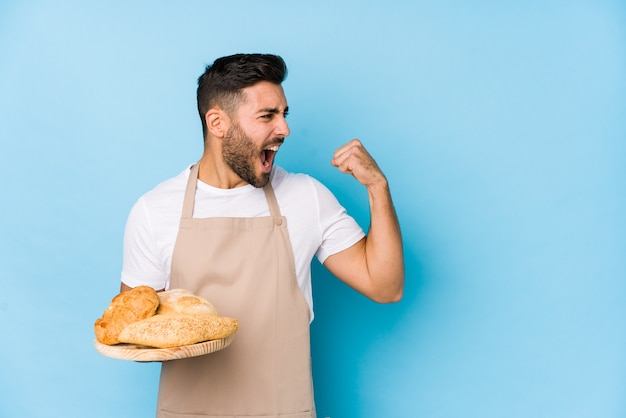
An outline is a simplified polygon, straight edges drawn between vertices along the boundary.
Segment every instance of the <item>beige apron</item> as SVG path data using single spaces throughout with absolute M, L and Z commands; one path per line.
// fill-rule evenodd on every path
M 270 182 L 264 188 L 271 216 L 254 218 L 192 218 L 198 171 L 198 164 L 192 167 L 185 195 L 178 236 L 173 252 L 170 288 L 184 288 L 204 297 L 213 303 L 221 315 L 238 318 L 239 328 L 231 345 L 222 351 L 193 358 L 164 362 L 162 366 L 157 409 L 157 418 L 187 417 L 269 417 L 294 418 L 315 417 L 310 361 L 309 308 L 297 284 L 294 261 L 285 219 L 281 214 Z

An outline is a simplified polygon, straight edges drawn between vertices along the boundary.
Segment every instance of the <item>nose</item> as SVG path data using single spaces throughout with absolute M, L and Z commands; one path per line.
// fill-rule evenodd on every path
M 290 130 L 287 122 L 285 118 L 281 117 L 282 118 L 277 118 L 277 125 L 275 129 L 275 132 L 277 136 L 285 137 L 289 136 L 290 132 Z

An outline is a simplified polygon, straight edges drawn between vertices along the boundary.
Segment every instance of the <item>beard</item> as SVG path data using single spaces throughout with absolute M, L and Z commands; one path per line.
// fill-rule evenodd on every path
M 270 173 L 266 173 L 256 174 L 255 165 L 263 148 L 257 148 L 251 138 L 247 136 L 241 127 L 235 121 L 223 139 L 222 155 L 225 162 L 240 178 L 257 188 L 263 187 L 269 182 Z

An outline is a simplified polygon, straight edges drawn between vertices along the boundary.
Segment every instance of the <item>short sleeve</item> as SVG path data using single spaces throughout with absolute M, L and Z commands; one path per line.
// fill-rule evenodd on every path
M 140 198 L 131 210 L 128 217 L 123 240 L 123 262 L 121 278 L 123 283 L 131 287 L 142 285 L 150 286 L 158 290 L 166 288 L 169 275 L 164 269 L 162 258 L 152 231 L 151 220 L 143 198 Z

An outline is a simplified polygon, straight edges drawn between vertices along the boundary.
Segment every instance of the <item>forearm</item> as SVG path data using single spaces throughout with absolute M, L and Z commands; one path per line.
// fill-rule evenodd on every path
M 365 243 L 365 259 L 371 288 L 373 293 L 370 297 L 379 302 L 396 302 L 401 299 L 404 285 L 404 263 L 401 232 L 396 212 L 392 200 L 388 184 L 386 179 L 368 187 L 368 193 L 370 208 L 370 228 Z

